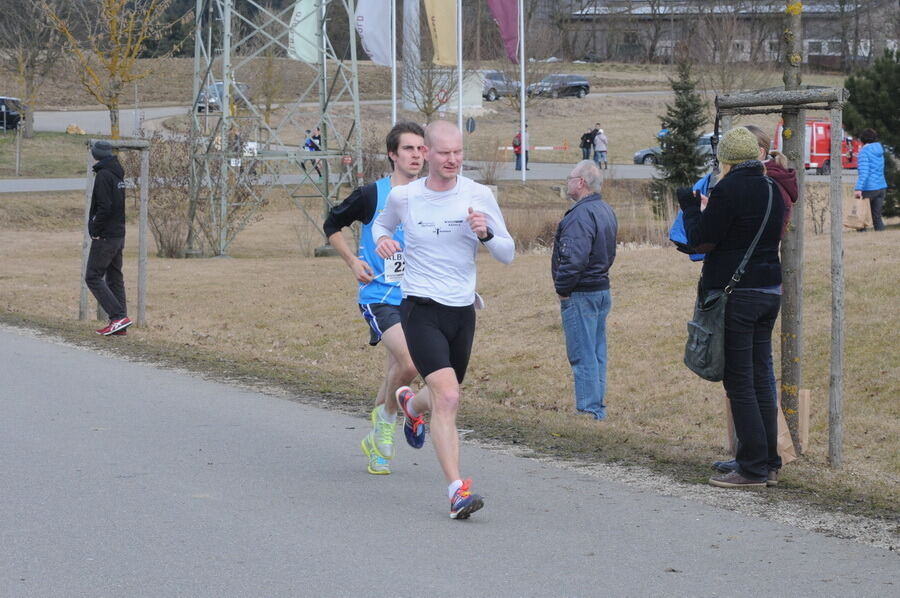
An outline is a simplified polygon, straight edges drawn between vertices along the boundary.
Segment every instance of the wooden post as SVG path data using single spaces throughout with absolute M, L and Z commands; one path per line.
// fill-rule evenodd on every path
M 729 131 L 733 128 L 733 112 L 724 110 L 721 110 L 721 117 L 722 115 L 721 122 L 720 133 L 723 135 Z
M 805 192 L 802 176 L 804 172 L 805 123 L 803 112 L 798 106 L 790 107 L 784 105 L 782 134 L 784 153 L 798 174 L 799 197 L 795 204 L 790 226 L 782 241 L 781 252 L 783 289 L 781 319 L 781 405 L 798 455 L 804 451 L 800 443 L 798 422 L 799 402 L 799 391 L 802 381 L 802 311 L 804 212 L 803 208 Z M 801 87 L 802 42 L 802 3 L 791 0 L 786 2 L 786 15 L 783 41 L 785 53 L 783 80 L 786 92 L 799 91 Z
M 149 148 L 140 150 L 141 159 L 140 174 L 139 238 L 138 294 L 137 326 L 142 328 L 145 324 L 147 261 L 147 248 L 149 189 L 150 184 L 149 173 Z
M 94 178 L 94 172 L 92 168 L 93 163 L 90 150 L 91 144 L 89 140 L 87 144 L 86 167 L 86 176 L 85 205 L 83 223 L 82 260 L 80 274 L 80 290 L 78 319 L 81 321 L 86 320 L 88 316 L 88 289 L 85 280 L 86 268 L 90 250 L 91 240 L 89 230 L 89 217 Z
M 21 147 L 22 129 L 25 123 L 19 123 L 16 128 L 16 139 L 15 162 L 15 176 L 20 176 L 21 166 Z
M 829 398 L 829 461 L 832 467 L 842 467 L 842 422 L 843 390 L 844 284 L 843 261 L 843 224 L 842 209 L 843 205 L 841 145 L 842 141 L 842 103 L 834 103 L 830 109 L 831 123 L 831 177 L 830 181 L 831 199 L 831 232 L 832 320 L 831 329 L 832 335 Z

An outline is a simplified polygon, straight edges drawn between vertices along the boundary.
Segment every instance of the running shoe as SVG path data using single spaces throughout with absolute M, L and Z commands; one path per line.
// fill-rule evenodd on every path
M 110 320 L 109 324 L 105 327 L 95 331 L 98 335 L 109 336 L 115 334 L 120 331 L 124 331 L 129 326 L 133 323 L 131 319 L 127 317 L 113 320 Z
M 363 439 L 361 443 L 361 449 L 369 460 L 367 469 L 368 473 L 375 475 L 386 475 L 391 473 L 389 460 L 384 458 L 379 455 L 375 447 L 374 436 L 374 432 L 370 432 Z
M 471 479 L 466 479 L 458 489 L 451 500 L 450 515 L 450 519 L 465 519 L 469 518 L 471 514 L 481 509 L 484 504 L 483 498 L 479 495 L 470 492 Z
M 425 433 L 426 428 L 424 418 L 420 415 L 415 417 L 411 416 L 408 410 L 408 403 L 413 400 L 414 394 L 408 386 L 398 388 L 395 394 L 397 401 L 405 416 L 404 429 L 404 434 L 409 445 L 414 448 L 419 449 L 424 445 Z
M 374 449 L 379 456 L 389 460 L 393 458 L 393 440 L 395 428 L 395 424 L 384 421 L 378 414 L 380 407 L 375 407 L 371 413 L 371 420 L 373 427 L 372 435 L 374 440 Z

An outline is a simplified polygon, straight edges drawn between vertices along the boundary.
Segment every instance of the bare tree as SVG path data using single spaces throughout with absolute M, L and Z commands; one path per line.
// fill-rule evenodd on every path
M 52 27 L 45 14 L 42 5 L 51 5 L 56 12 L 63 13 L 67 10 L 69 3 L 65 0 L 1 0 L 0 5 L 0 13 L 3 17 L 0 21 L 0 45 L 4 50 L 0 55 L 4 69 L 14 76 L 19 84 L 22 98 L 27 107 L 25 114 L 24 129 L 23 133 L 25 138 L 33 138 L 33 109 L 40 89 L 56 67 L 63 53 L 61 36 L 57 30 Z
M 767 86 L 774 73 L 750 61 L 751 52 L 749 34 L 748 19 L 743 18 L 743 0 L 721 0 L 714 3 L 704 0 L 695 0 L 695 5 L 698 15 L 699 30 L 704 33 L 693 37 L 697 40 L 696 48 L 691 48 L 699 65 L 697 70 L 704 88 L 708 91 L 717 94 L 723 94 L 738 90 L 759 88 Z
M 53 26 L 65 39 L 69 53 L 77 62 L 83 88 L 109 110 L 112 137 L 117 139 L 120 133 L 119 116 L 120 99 L 127 84 L 148 76 L 149 70 L 139 71 L 136 63 L 147 41 L 159 39 L 171 28 L 183 20 L 192 18 L 192 13 L 186 14 L 181 20 L 170 23 L 162 23 L 162 17 L 172 0 L 71 0 L 67 4 L 70 12 L 60 14 L 48 0 L 40 0 L 44 11 Z M 164 56 L 172 55 L 178 48 L 174 48 Z
M 449 102 L 451 96 L 457 91 L 458 84 L 457 67 L 449 67 L 437 66 L 427 62 L 423 62 L 416 65 L 406 65 L 406 75 L 408 99 L 425 118 L 426 122 L 430 122 L 438 111 Z
M 664 8 L 668 6 L 668 10 L 672 10 L 671 3 L 668 3 L 663 0 L 647 0 L 646 4 L 649 10 L 649 22 L 647 26 L 643 31 L 642 36 L 646 53 L 646 58 L 647 62 L 654 62 L 657 58 L 658 46 L 664 30 L 668 13 Z

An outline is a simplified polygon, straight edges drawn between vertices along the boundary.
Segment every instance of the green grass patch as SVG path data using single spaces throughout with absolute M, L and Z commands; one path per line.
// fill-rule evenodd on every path
M 62 178 L 82 176 L 86 173 L 87 140 L 89 136 L 71 135 L 63 133 L 39 132 L 31 139 L 21 138 L 21 156 L 19 176 L 25 178 Z M 12 130 L 0 134 L 0 178 L 11 178 L 16 176 L 16 135 Z

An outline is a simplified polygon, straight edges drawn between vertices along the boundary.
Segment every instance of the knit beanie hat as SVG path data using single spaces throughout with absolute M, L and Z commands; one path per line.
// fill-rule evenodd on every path
M 757 137 L 745 127 L 737 127 L 727 132 L 719 142 L 716 153 L 719 163 L 735 165 L 745 161 L 759 159 L 759 147 Z
M 99 160 L 113 156 L 111 143 L 101 140 L 94 143 L 91 147 L 91 154 L 95 160 Z

